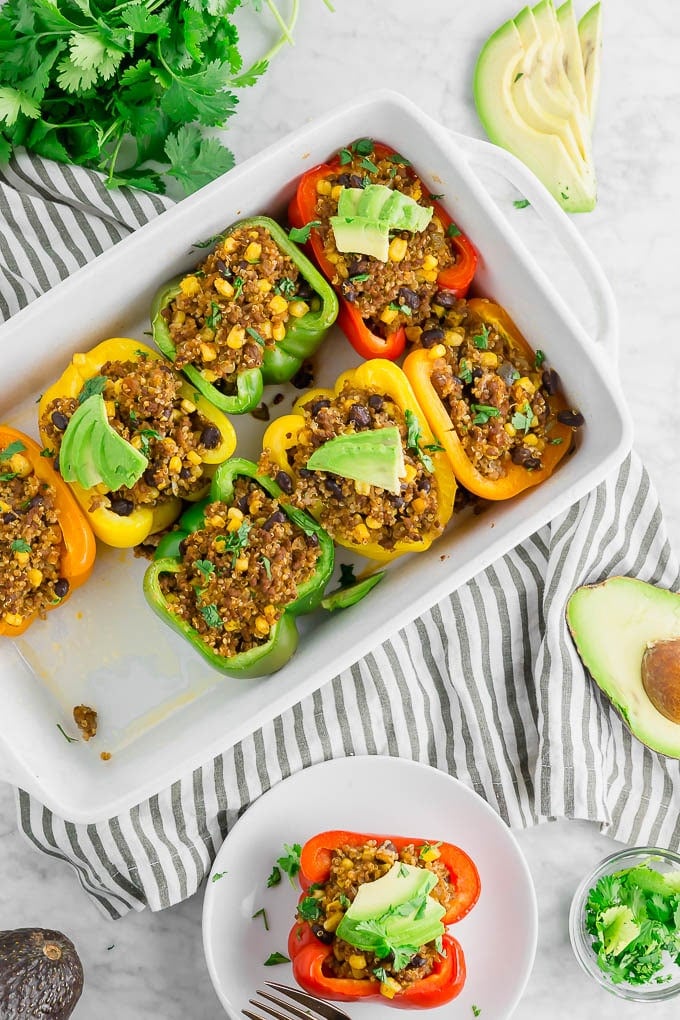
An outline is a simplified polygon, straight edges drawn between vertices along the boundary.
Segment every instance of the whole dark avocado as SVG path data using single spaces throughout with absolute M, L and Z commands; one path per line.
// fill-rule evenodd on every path
M 42 929 L 25 928 L 0 932 L 0 1020 L 69 1020 L 82 993 L 84 977 L 82 965 L 73 943 L 61 932 Z

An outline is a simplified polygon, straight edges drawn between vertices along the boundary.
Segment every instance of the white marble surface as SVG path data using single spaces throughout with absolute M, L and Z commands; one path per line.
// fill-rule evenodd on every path
M 621 375 L 636 428 L 636 444 L 659 491 L 671 536 L 680 535 L 680 490 L 677 475 L 680 428 L 674 418 L 680 386 L 680 288 L 678 284 L 680 208 L 680 79 L 677 74 L 680 32 L 674 0 L 656 0 L 641 7 L 638 0 L 603 0 L 605 19 L 602 95 L 594 141 L 601 195 L 595 212 L 576 218 L 577 225 L 599 257 L 615 289 L 621 313 Z M 486 35 L 520 6 L 508 0 L 460 3 L 455 0 L 336 0 L 337 12 L 332 16 L 319 0 L 304 0 L 294 48 L 283 50 L 260 85 L 246 94 L 228 135 L 239 160 L 253 154 L 303 120 L 352 95 L 384 85 L 404 92 L 447 126 L 482 137 L 471 98 L 471 74 L 475 56 Z M 67 930 L 80 948 L 87 974 L 86 989 L 75 1015 L 80 1020 L 151 1020 L 218 1020 L 222 1014 L 203 963 L 200 926 L 201 895 L 159 915 L 130 915 L 116 924 L 105 921 L 85 897 L 69 869 L 31 851 L 16 832 L 11 791 L 0 786 L 0 928 L 39 925 Z M 615 846 L 587 822 L 555 822 L 518 835 L 536 881 L 540 915 L 539 948 L 534 971 L 516 1016 L 524 1020 L 548 1016 L 553 1020 L 598 1016 L 599 1020 L 643 1018 L 652 1008 L 620 1001 L 595 987 L 578 969 L 568 944 L 567 917 L 570 895 L 584 872 Z M 562 264 L 528 209 L 523 224 L 550 265 Z M 678 1003 L 653 1006 L 655 1020 L 670 1020 L 678 1015 Z M 560 270 L 560 285 L 571 288 L 568 272 Z M 580 311 L 582 296 L 575 286 L 572 299 Z M 587 6 L 575 0 L 579 14 Z

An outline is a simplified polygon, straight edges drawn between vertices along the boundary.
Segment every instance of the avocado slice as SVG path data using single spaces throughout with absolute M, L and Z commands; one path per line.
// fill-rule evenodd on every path
M 101 394 L 94 394 L 84 401 L 73 414 L 64 433 L 60 453 L 60 470 L 65 482 L 78 482 L 85 490 L 103 482 L 114 492 L 123 485 L 131 486 L 140 478 L 148 464 L 148 459 L 115 431 L 108 421 L 105 402 Z
M 579 655 L 592 677 L 620 714 L 635 737 L 653 750 L 672 758 L 680 758 L 680 595 L 633 578 L 613 577 L 599 584 L 577 588 L 568 600 L 566 616 Z M 643 675 L 643 660 L 649 645 L 665 641 L 671 641 L 677 653 L 662 675 L 648 678 L 651 683 L 646 690 Z M 674 696 L 670 700 L 678 706 L 678 722 L 664 715 L 654 703 L 664 704 L 663 692 L 669 689 Z
M 556 11 L 558 25 L 561 32 L 563 44 L 563 64 L 566 75 L 572 87 L 579 106 L 583 111 L 588 112 L 583 58 L 578 30 L 578 23 L 575 13 L 572 0 L 566 0 Z
M 578 24 L 578 31 L 584 67 L 587 107 L 592 129 L 596 113 L 600 83 L 600 54 L 602 43 L 602 25 L 601 4 L 598 2 L 583 15 Z
M 540 40 L 538 52 L 542 71 L 541 79 L 546 99 L 551 105 L 555 113 L 569 125 L 582 159 L 588 159 L 590 154 L 590 126 L 586 106 L 580 104 L 564 67 L 564 40 L 556 13 L 551 0 L 543 0 L 533 9 L 534 21 Z
M 479 55 L 474 71 L 474 97 L 479 117 L 490 140 L 512 152 L 532 169 L 565 210 L 572 212 L 590 211 L 596 203 L 596 182 L 590 154 L 588 132 L 584 126 L 576 135 L 574 127 L 585 123 L 585 113 L 579 107 L 562 65 L 562 49 L 554 45 L 554 36 L 559 36 L 554 10 L 538 4 L 538 25 L 535 12 L 525 7 L 514 19 L 505 23 L 488 39 Z M 554 69 L 555 54 L 559 54 L 560 67 Z M 564 89 L 557 89 L 553 83 L 554 76 Z M 544 42 L 544 35 L 551 43 Z
M 361 217 L 347 217 L 333 216 L 329 221 L 334 235 L 337 251 L 369 255 L 383 262 L 387 262 L 389 246 L 389 231 L 387 225 Z
M 359 188 L 351 188 L 343 187 L 338 199 L 337 211 L 337 215 L 342 218 L 352 218 L 358 215 L 358 207 L 364 193 L 363 189 Z
M 368 431 L 341 435 L 329 440 L 316 449 L 306 463 L 307 469 L 325 471 L 350 479 L 379 487 L 396 495 L 401 492 L 401 480 L 406 472 L 401 436 L 397 425 Z

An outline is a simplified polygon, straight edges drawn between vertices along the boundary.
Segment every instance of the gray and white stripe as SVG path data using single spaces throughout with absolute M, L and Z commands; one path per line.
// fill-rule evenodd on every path
M 35 848 L 73 865 L 82 887 L 108 916 L 116 918 L 131 909 L 164 908 L 192 894 L 203 880 L 226 833 L 251 802 L 272 785 L 303 767 L 329 758 L 362 753 L 400 756 L 426 762 L 454 775 L 483 795 L 511 826 L 524 827 L 557 816 L 593 819 L 611 836 L 629 842 L 658 842 L 677 849 L 680 845 L 680 819 L 670 808 L 680 795 L 680 764 L 655 755 L 633 738 L 582 669 L 566 628 L 563 606 L 574 587 L 616 574 L 634 575 L 672 589 L 680 586 L 680 570 L 668 543 L 656 495 L 639 460 L 633 455 L 594 492 L 314 694 L 219 756 L 128 813 L 95 825 L 75 825 L 56 817 L 22 791 L 17 792 L 19 826 Z M 167 200 L 130 191 L 108 192 L 97 175 L 22 154 L 0 173 L 0 315 L 7 317 L 168 206 Z

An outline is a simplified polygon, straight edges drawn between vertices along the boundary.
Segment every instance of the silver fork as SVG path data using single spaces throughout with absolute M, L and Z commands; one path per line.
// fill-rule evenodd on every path
M 258 989 L 256 994 L 267 1001 L 261 1002 L 255 999 L 249 999 L 250 1004 L 262 1012 L 256 1013 L 244 1008 L 241 1013 L 250 1020 L 266 1020 L 269 1016 L 277 1020 L 320 1020 L 351 1020 L 348 1014 L 341 1009 L 324 1000 L 318 998 L 299 989 L 274 982 L 266 981 L 266 985 L 302 1006 L 302 1009 L 283 998 L 278 997 L 262 989 Z

